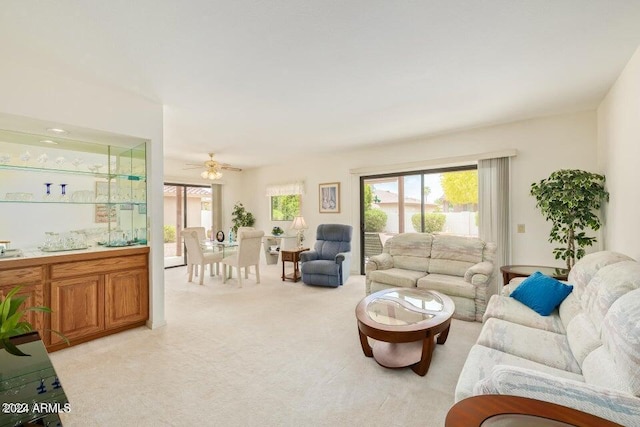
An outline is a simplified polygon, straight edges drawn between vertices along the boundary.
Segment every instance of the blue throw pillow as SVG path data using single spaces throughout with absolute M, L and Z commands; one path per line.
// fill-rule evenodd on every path
M 541 315 L 548 316 L 573 290 L 573 285 L 566 285 L 551 277 L 545 275 L 538 271 L 536 272 L 523 281 L 511 294 L 511 297 L 531 308 Z

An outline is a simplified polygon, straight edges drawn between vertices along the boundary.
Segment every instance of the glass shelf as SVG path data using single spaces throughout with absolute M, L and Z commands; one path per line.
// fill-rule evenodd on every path
M 129 174 L 125 173 L 104 173 L 88 171 L 68 169 L 61 169 L 40 167 L 12 165 L 6 164 L 0 164 L 0 170 L 22 171 L 30 173 L 34 172 L 63 174 L 91 176 L 91 177 L 105 179 L 125 179 L 131 181 L 146 181 L 146 176 L 142 175 Z
M 7 203 L 22 204 L 45 204 L 68 205 L 125 205 L 142 206 L 148 204 L 145 202 L 139 202 L 125 201 L 97 202 L 76 202 L 68 201 L 70 202 L 55 200 L 50 201 L 38 200 L 1 200 L 0 198 L 0 203 L 7 204 Z

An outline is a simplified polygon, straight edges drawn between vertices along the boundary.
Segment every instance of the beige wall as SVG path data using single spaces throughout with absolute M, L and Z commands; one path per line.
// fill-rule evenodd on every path
M 163 141 L 163 113 L 161 104 L 109 87 L 87 84 L 59 75 L 53 75 L 12 61 L 10 67 L 6 66 L 0 67 L 0 114 L 15 115 L 56 123 L 62 126 L 67 125 L 141 138 L 150 141 L 148 156 L 148 210 L 150 229 L 149 240 L 151 247 L 150 327 L 156 327 L 165 323 L 164 312 L 164 287 L 162 219 Z
M 640 157 L 640 47 L 629 62 L 597 110 L 598 126 L 598 165 L 601 172 L 605 174 L 607 181 L 607 188 L 610 193 L 610 201 L 605 210 L 606 224 L 604 234 L 605 248 L 623 253 L 640 260 L 640 223 L 638 219 L 640 211 L 640 192 L 637 187 L 640 180 L 640 168 L 638 164 Z
M 275 225 L 284 225 L 269 221 L 269 201 L 264 195 L 266 185 L 301 180 L 306 181 L 306 193 L 302 199 L 302 213 L 311 229 L 306 234 L 312 244 L 317 224 L 333 222 L 354 225 L 354 258 L 359 261 L 359 190 L 358 177 L 350 174 L 350 169 L 370 167 L 381 172 L 389 170 L 389 165 L 407 162 L 423 161 L 427 164 L 437 159 L 510 149 L 517 149 L 517 156 L 513 158 L 511 171 L 512 191 L 512 262 L 562 266 L 563 262 L 555 260 L 552 254 L 553 245 L 547 242 L 550 226 L 535 207 L 535 201 L 529 194 L 530 184 L 546 177 L 553 171 L 563 168 L 578 168 L 593 171 L 597 169 L 596 152 L 597 143 L 596 112 L 586 112 L 535 119 L 410 141 L 391 142 L 364 149 L 319 156 L 310 153 L 306 158 L 284 159 L 281 164 L 243 172 L 242 201 L 258 218 L 257 226 L 268 231 Z M 341 182 L 341 212 L 337 214 L 319 214 L 318 209 L 318 183 Z M 526 224 L 526 234 L 515 234 L 515 224 Z M 354 269 L 359 268 L 356 261 Z

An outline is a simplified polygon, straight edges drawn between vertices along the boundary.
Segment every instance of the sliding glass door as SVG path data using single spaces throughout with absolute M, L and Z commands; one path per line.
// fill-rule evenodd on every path
M 181 266 L 186 265 L 186 256 L 180 233 L 185 227 L 204 227 L 207 234 L 211 232 L 213 216 L 212 207 L 212 190 L 210 186 L 199 186 L 179 184 L 165 184 L 164 189 L 164 262 L 165 268 Z
M 477 167 L 474 165 L 458 168 L 418 171 L 364 177 L 360 178 L 361 203 L 361 270 L 364 275 L 364 265 L 370 257 L 381 253 L 387 239 L 399 233 L 416 232 L 444 233 L 460 235 L 478 236 L 478 212 Z

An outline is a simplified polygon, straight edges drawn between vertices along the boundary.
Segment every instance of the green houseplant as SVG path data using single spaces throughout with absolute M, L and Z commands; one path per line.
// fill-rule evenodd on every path
M 556 259 L 565 259 L 568 270 L 572 268 L 576 260 L 585 255 L 584 247 L 593 245 L 597 238 L 587 236 L 584 230 L 588 228 L 594 231 L 600 229 L 601 223 L 597 213 L 603 202 L 609 200 L 609 194 L 604 188 L 605 176 L 581 170 L 566 169 L 553 172 L 549 177 L 531 185 L 530 192 L 535 198 L 537 202 L 536 206 L 540 209 L 546 220 L 551 221 L 552 225 L 550 233 L 549 242 L 559 242 L 566 246 L 554 248 L 553 252 Z
M 234 206 L 232 213 L 232 222 L 233 224 L 232 231 L 234 235 L 237 235 L 237 231 L 239 227 L 250 227 L 254 225 L 255 221 L 254 215 L 246 210 L 242 203 L 238 202 Z
M 8 353 L 19 356 L 28 356 L 11 343 L 9 338 L 29 332 L 33 330 L 33 326 L 28 322 L 22 320 L 25 314 L 30 311 L 36 311 L 50 313 L 50 308 L 39 306 L 20 308 L 28 297 L 26 296 L 15 296 L 22 287 L 18 286 L 12 289 L 5 297 L 0 300 L 0 341 Z

